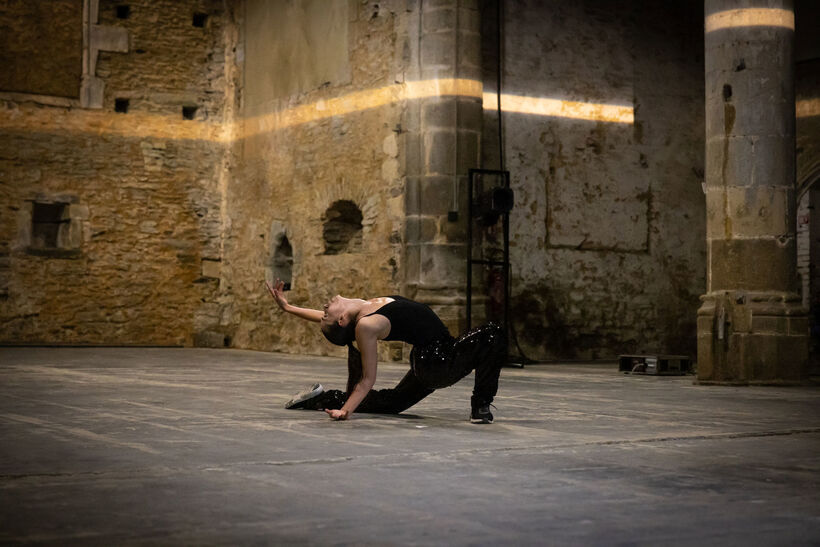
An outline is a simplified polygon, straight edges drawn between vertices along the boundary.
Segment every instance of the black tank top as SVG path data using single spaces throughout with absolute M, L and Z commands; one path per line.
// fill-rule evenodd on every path
M 425 305 L 397 295 L 391 295 L 394 301 L 386 304 L 367 316 L 378 314 L 384 316 L 390 321 L 391 329 L 385 340 L 390 341 L 403 341 L 414 345 L 425 345 L 439 339 L 449 337 L 450 333 L 447 328 L 433 310 Z

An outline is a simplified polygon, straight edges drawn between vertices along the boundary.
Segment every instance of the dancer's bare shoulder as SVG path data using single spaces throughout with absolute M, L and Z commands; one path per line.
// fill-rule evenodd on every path
M 368 315 L 359 319 L 356 325 L 356 336 L 358 341 L 361 336 L 368 337 L 372 337 L 376 339 L 382 339 L 389 335 L 391 328 L 390 321 L 384 315 L 375 314 L 373 315 Z

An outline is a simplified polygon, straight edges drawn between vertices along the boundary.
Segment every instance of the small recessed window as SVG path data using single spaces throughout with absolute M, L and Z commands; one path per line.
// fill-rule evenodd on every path
M 331 255 L 357 252 L 361 250 L 362 238 L 362 224 L 363 216 L 361 210 L 354 202 L 347 200 L 340 200 L 335 202 L 327 209 L 323 218 L 323 233 L 325 245 L 325 254 Z
M 77 203 L 71 203 L 63 201 L 51 201 L 44 200 L 30 202 L 31 222 L 27 235 L 28 243 L 26 252 L 32 255 L 50 258 L 77 258 L 83 255 L 81 249 L 83 242 L 83 225 L 88 216 L 88 207 Z
M 193 16 L 192 23 L 194 27 L 204 28 L 207 21 L 208 16 L 204 13 L 194 13 Z
M 196 114 L 198 107 L 194 106 L 182 106 L 182 115 L 184 119 L 189 120 L 193 120 Z
M 275 249 L 272 261 L 272 271 L 274 279 L 281 279 L 284 284 L 284 290 L 291 290 L 293 263 L 293 252 L 292 247 L 286 235 L 282 234 L 278 244 Z
M 117 18 L 122 19 L 128 19 L 130 16 L 130 5 L 117 5 L 116 8 L 116 14 Z
M 115 101 L 115 112 L 122 113 L 127 113 L 129 106 L 129 99 L 117 98 Z
M 31 246 L 38 249 L 55 249 L 59 247 L 60 235 L 61 229 L 65 229 L 70 221 L 67 212 L 67 204 L 63 203 L 44 203 L 34 202 L 32 212 L 32 221 Z

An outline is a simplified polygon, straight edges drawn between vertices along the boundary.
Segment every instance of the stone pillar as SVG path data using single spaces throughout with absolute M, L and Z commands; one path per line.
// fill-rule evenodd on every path
M 469 168 L 478 167 L 480 156 L 479 146 L 483 114 L 481 98 L 474 91 L 481 81 L 480 18 L 476 0 L 427 0 L 417 3 L 418 29 L 406 82 L 424 82 L 439 90 L 436 94 L 408 102 L 403 124 L 406 129 L 406 157 L 405 294 L 433 306 L 453 333 L 460 331 L 464 322 L 464 296 L 466 284 L 466 256 L 467 178 Z
M 795 160 L 794 43 L 794 13 L 792 0 L 705 0 L 707 267 L 707 291 L 698 314 L 698 379 L 699 383 L 758 384 L 798 383 L 807 376 L 808 319 L 797 292 L 795 218 Z

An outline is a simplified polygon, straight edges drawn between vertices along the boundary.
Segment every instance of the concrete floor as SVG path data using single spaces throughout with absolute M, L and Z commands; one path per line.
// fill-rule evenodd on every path
M 342 387 L 347 369 L 341 360 L 230 350 L 158 349 L 0 348 L 0 543 L 120 545 L 124 544 L 451 545 L 820 545 L 820 388 L 698 387 L 690 377 L 652 377 L 619 375 L 616 365 L 541 365 L 503 371 L 495 425 L 473 426 L 467 420 L 471 379 L 434 394 L 402 416 L 356 415 L 348 422 L 332 422 L 321 412 L 283 410 L 282 405 L 289 395 L 315 380 Z M 404 373 L 406 365 L 380 365 L 378 387 L 388 387 Z

